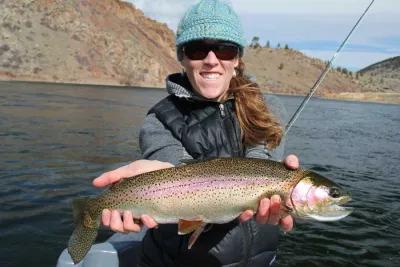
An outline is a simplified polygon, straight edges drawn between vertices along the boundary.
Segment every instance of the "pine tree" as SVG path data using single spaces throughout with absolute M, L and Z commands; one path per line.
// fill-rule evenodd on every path
M 259 40 L 261 39 L 257 36 L 254 36 L 251 42 L 250 47 L 252 48 L 256 48 L 260 47 Z

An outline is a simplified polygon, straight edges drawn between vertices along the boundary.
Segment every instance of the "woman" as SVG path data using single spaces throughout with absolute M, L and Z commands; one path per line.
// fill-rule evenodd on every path
M 184 69 L 184 73 L 172 74 L 167 79 L 167 90 L 170 95 L 154 106 L 147 115 L 140 134 L 140 144 L 144 159 L 104 174 L 94 180 L 93 184 L 98 187 L 109 185 L 123 178 L 158 169 L 173 167 L 188 159 L 205 159 L 215 157 L 250 157 L 269 158 L 280 160 L 283 154 L 282 127 L 271 111 L 275 105 L 266 105 L 258 85 L 245 78 L 242 58 L 245 41 L 238 16 L 229 5 L 217 0 L 202 0 L 185 14 L 178 27 L 176 41 L 178 58 Z M 238 220 L 222 225 L 213 225 L 204 232 L 191 250 L 187 249 L 188 236 L 177 236 L 177 225 L 159 225 L 151 218 L 145 215 L 141 216 L 141 222 L 149 229 L 142 243 L 142 251 L 139 261 L 139 266 L 262 266 L 273 262 L 279 236 L 277 224 L 285 231 L 290 231 L 294 224 L 291 216 L 279 218 L 280 200 L 279 196 L 274 196 L 269 199 L 262 199 L 256 215 L 250 210 L 243 212 Z M 118 232 L 141 231 L 140 225 L 134 221 L 132 213 L 128 211 L 123 212 L 122 217 L 118 211 L 104 210 L 102 217 L 103 224 Z M 284 161 L 289 168 L 298 168 L 298 159 L 294 156 L 290 156 Z

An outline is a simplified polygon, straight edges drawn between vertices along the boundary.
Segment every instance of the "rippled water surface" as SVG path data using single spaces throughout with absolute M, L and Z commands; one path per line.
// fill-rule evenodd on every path
M 166 95 L 163 91 L 155 89 L 119 88 L 96 86 L 83 86 L 0 82 L 0 266 L 55 266 L 58 255 L 64 248 L 72 230 L 71 199 L 77 196 L 98 193 L 91 185 L 91 180 L 99 174 L 140 157 L 137 137 L 143 118 L 150 106 Z M 331 178 L 351 191 L 353 198 L 352 205 L 357 209 L 351 216 L 338 222 L 324 223 L 297 220 L 295 230 L 283 236 L 277 261 L 277 266 L 400 266 L 400 106 L 312 99 L 290 132 L 286 151 L 298 154 L 304 167 L 309 168 Z M 301 101 L 300 97 L 280 97 L 291 115 Z

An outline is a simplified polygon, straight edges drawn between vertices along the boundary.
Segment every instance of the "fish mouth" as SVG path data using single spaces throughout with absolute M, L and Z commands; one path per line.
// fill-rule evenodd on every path
M 350 195 L 347 195 L 340 197 L 336 199 L 334 199 L 333 203 L 340 205 L 343 205 L 347 203 L 352 199 Z
M 319 221 L 334 221 L 342 219 L 346 217 L 351 214 L 354 210 L 355 209 L 351 207 L 341 206 L 347 203 L 351 200 L 351 196 L 343 196 L 335 199 L 331 199 L 330 204 L 319 208 L 316 210 L 311 210 L 311 212 L 307 213 L 307 216 L 311 218 L 315 219 Z

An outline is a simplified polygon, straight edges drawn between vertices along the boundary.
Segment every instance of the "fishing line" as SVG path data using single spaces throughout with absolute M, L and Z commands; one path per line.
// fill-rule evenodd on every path
M 358 20 L 339 47 L 326 66 L 324 70 L 315 83 L 311 88 L 309 93 L 308 94 L 304 99 L 296 111 L 293 115 L 288 123 L 285 128 L 285 131 L 284 136 L 285 134 L 286 136 L 290 129 L 293 124 L 297 119 L 299 115 L 315 92 L 324 79 L 331 67 L 337 56 L 345 45 L 355 29 L 356 29 L 359 24 L 374 2 L 376 0 L 372 0 L 368 6 Z

